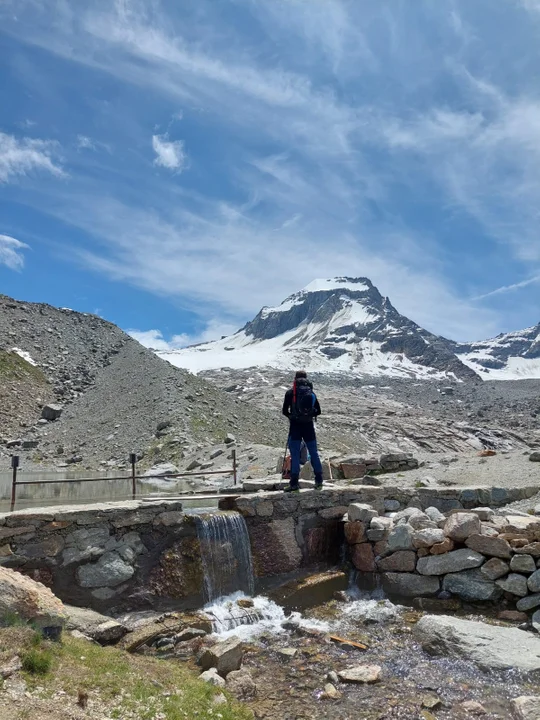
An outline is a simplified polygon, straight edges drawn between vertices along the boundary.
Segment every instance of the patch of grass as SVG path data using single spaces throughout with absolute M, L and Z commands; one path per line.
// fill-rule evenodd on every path
M 24 671 L 32 675 L 44 676 L 50 672 L 52 665 L 53 658 L 52 653 L 49 649 L 40 649 L 35 646 L 21 656 L 22 667 Z
M 30 658 L 26 678 L 30 689 L 38 685 L 51 695 L 64 691 L 73 704 L 81 695 L 96 699 L 107 706 L 107 717 L 116 718 L 133 717 L 139 720 L 183 720 L 195 718 L 199 720 L 252 720 L 253 716 L 249 709 L 230 698 L 222 690 L 201 681 L 197 678 L 198 671 L 173 660 L 161 660 L 140 655 L 133 655 L 113 647 L 103 647 L 65 634 L 61 643 L 52 643 L 39 639 L 39 647 L 34 646 L 38 641 L 32 631 L 19 628 L 0 629 L 0 662 L 18 652 L 22 658 Z M 44 675 L 38 675 L 35 668 L 40 667 L 38 657 L 48 654 L 50 658 L 49 671 Z M 225 694 L 226 702 L 216 705 L 214 700 L 215 694 Z
M 33 365 L 14 352 L 0 351 L 0 378 L 4 380 L 12 380 L 23 379 L 31 377 L 47 385 L 47 380 L 44 374 L 40 368 Z

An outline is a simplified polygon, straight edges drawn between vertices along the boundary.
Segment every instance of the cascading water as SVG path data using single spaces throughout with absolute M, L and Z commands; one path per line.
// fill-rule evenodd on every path
M 197 532 L 200 544 L 204 574 L 204 588 L 206 601 L 210 602 L 239 591 L 243 592 L 250 596 L 254 595 L 254 577 L 249 536 L 244 518 L 238 512 L 218 512 L 197 517 Z

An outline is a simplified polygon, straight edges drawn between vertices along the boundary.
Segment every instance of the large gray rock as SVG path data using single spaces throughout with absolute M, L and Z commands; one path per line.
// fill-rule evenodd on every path
M 531 593 L 540 593 L 540 569 L 529 576 L 528 581 L 528 587 Z
M 470 548 L 485 555 L 505 559 L 509 559 L 511 556 L 511 549 L 510 545 L 505 539 L 497 537 L 491 537 L 484 534 L 473 534 L 468 537 L 465 544 Z
M 110 533 L 108 527 L 95 527 L 93 528 L 82 528 L 71 533 L 66 537 L 65 548 L 62 556 L 63 560 L 62 564 L 67 565 L 74 563 L 87 562 L 85 561 L 96 559 L 105 552 L 105 546 L 108 542 L 110 538 Z
M 479 569 L 472 569 L 457 573 L 452 573 L 445 576 L 443 580 L 443 590 L 458 596 L 464 600 L 469 601 L 494 601 L 499 599 L 502 595 L 502 590 L 492 581 L 485 577 Z
M 379 515 L 379 514 L 371 505 L 359 503 L 353 503 L 348 506 L 348 520 L 352 522 L 359 521 L 369 526 L 371 520 Z
M 520 696 L 512 701 L 512 709 L 514 720 L 540 720 L 540 696 Z
M 524 597 L 528 594 L 527 581 L 526 577 L 516 573 L 512 573 L 502 579 L 496 580 L 496 585 L 500 587 L 504 591 L 520 597 Z
M 241 666 L 244 652 L 244 644 L 239 638 L 231 637 L 212 646 L 204 650 L 198 660 L 198 664 L 205 670 L 212 668 L 216 668 L 217 672 L 224 678 L 230 672 L 239 670 Z
M 117 641 L 125 635 L 129 630 L 126 626 L 110 617 L 101 614 L 89 609 L 66 605 L 67 619 L 66 627 L 70 630 L 76 630 L 91 638 L 97 642 L 104 644 L 112 643 Z
M 343 670 L 338 672 L 338 676 L 341 681 L 345 683 L 364 684 L 370 684 L 379 681 L 382 669 L 379 665 L 361 665 Z
M 487 579 L 491 580 L 495 580 L 509 573 L 509 564 L 498 558 L 490 558 L 481 568 L 481 572 Z
M 519 600 L 516 604 L 517 609 L 522 612 L 525 612 L 532 609 L 540 606 L 540 593 L 536 593 L 538 594 L 529 595 Z
M 536 568 L 536 564 L 534 558 L 529 555 L 514 555 L 510 562 L 510 569 L 515 572 L 518 572 L 528 574 L 535 572 Z
M 530 456 L 529 455 L 529 460 L 533 462 L 540 462 L 540 451 L 536 451 L 532 452 Z
M 473 550 L 463 548 L 445 554 L 428 556 L 419 559 L 417 565 L 418 572 L 423 575 L 445 575 L 449 573 L 456 573 L 465 570 L 481 566 L 485 561 L 484 556 Z
M 96 563 L 90 563 L 79 567 L 76 574 L 79 584 L 83 587 L 114 587 L 123 583 L 131 579 L 135 571 L 133 567 L 124 561 L 118 553 L 113 551 L 103 554 Z
M 481 522 L 477 515 L 472 513 L 458 512 L 449 517 L 445 524 L 444 529 L 445 535 L 456 542 L 465 542 L 469 536 L 481 533 Z
M 432 576 L 425 576 L 409 573 L 401 573 L 387 572 L 383 574 L 383 588 L 388 595 L 400 597 L 423 597 L 436 595 L 439 591 L 440 587 L 440 581 L 438 577 Z
M 443 525 L 446 521 L 446 517 L 438 508 L 434 507 L 427 507 L 425 513 L 429 519 L 436 523 L 440 527 L 441 522 Z
M 390 531 L 387 538 L 388 546 L 388 552 L 394 552 L 398 550 L 409 550 L 413 549 L 413 539 L 414 531 L 410 524 L 404 523 L 393 527 Z
M 414 626 L 414 632 L 426 651 L 436 655 L 444 655 L 472 660 L 485 670 L 492 670 L 512 669 L 524 672 L 540 671 L 540 638 L 528 632 L 513 628 L 501 627 L 454 617 L 426 615 Z
M 444 530 L 437 528 L 427 528 L 425 529 L 416 530 L 412 539 L 413 547 L 417 549 L 422 548 L 430 548 L 434 545 L 445 541 Z
M 53 421 L 57 419 L 61 416 L 63 409 L 61 405 L 52 404 L 48 404 L 43 406 L 41 414 L 41 418 L 49 421 Z

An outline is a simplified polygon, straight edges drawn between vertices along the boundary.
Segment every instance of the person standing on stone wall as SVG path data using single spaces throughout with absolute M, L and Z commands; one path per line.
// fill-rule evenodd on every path
M 300 459 L 302 442 L 303 440 L 308 450 L 315 477 L 315 489 L 321 489 L 323 484 L 322 465 L 318 452 L 315 428 L 315 420 L 321 413 L 320 404 L 313 390 L 313 384 L 308 380 L 306 371 L 297 371 L 295 377 L 292 388 L 285 393 L 282 412 L 290 421 L 288 443 L 291 456 L 291 467 L 290 484 L 286 491 L 299 491 Z

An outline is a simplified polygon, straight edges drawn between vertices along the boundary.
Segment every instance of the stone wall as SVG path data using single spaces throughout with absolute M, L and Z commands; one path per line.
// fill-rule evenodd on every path
M 361 572 L 382 574 L 384 588 L 389 595 L 412 598 L 437 597 L 446 601 L 452 596 L 466 602 L 499 602 L 504 599 L 508 605 L 524 612 L 540 608 L 540 517 L 499 513 L 489 508 L 476 508 L 469 511 L 451 511 L 445 515 L 434 507 L 427 508 L 425 512 L 417 508 L 408 508 L 396 513 L 382 515 L 370 505 L 357 503 L 349 506 L 344 526 L 351 562 Z
M 282 574 L 321 563 L 333 563 L 338 560 L 344 537 L 343 517 L 351 503 L 366 503 L 372 506 L 378 514 L 410 508 L 421 510 L 431 507 L 444 512 L 485 505 L 496 507 L 511 502 L 531 497 L 539 491 L 538 485 L 522 488 L 461 487 L 447 488 L 417 488 L 402 489 L 394 487 L 356 486 L 349 487 L 336 485 L 320 491 L 304 490 L 297 494 L 288 494 L 278 491 L 245 495 L 221 501 L 220 507 L 239 511 L 245 518 L 250 536 L 256 577 Z
M 201 602 L 202 574 L 199 545 L 193 517 L 183 514 L 180 501 L 132 502 L 26 510 L 0 515 L 0 565 L 15 569 L 50 587 L 63 601 L 100 610 L 133 607 L 156 607 L 174 601 L 175 606 L 193 606 Z

